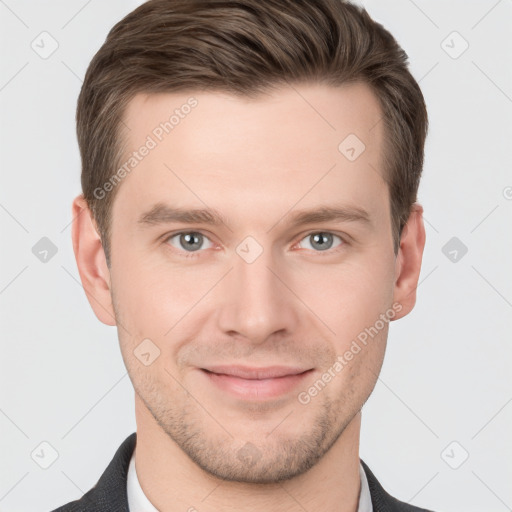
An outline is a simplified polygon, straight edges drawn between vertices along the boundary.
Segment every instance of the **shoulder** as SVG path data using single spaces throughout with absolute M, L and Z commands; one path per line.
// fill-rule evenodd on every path
M 136 444 L 136 431 L 128 436 L 118 448 L 113 458 L 95 485 L 79 499 L 68 503 L 52 511 L 53 512 L 98 512 L 102 511 L 109 512 L 128 512 L 127 485 L 127 476 L 129 464 Z
M 373 512 L 435 512 L 431 510 L 417 507 L 401 501 L 387 493 L 370 469 L 362 459 L 360 459 L 361 464 L 366 474 L 370 491 L 372 504 L 373 508 Z

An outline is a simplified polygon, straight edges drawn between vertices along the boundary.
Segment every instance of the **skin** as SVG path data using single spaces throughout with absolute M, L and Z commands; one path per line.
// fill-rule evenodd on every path
M 360 492 L 359 457 L 361 409 L 374 388 L 384 358 L 389 321 L 308 404 L 299 403 L 298 393 L 309 389 L 363 331 L 394 305 L 400 308 L 392 320 L 403 317 L 413 309 L 425 240 L 422 206 L 416 203 L 401 238 L 399 253 L 394 255 L 388 190 L 383 178 L 383 125 L 378 100 L 364 83 L 335 88 L 316 84 L 300 84 L 252 100 L 214 92 L 137 95 L 128 106 L 124 120 L 129 127 L 126 146 L 132 151 L 141 146 L 155 127 L 193 96 L 199 103 L 120 183 L 112 210 L 112 262 L 108 269 L 96 226 L 82 195 L 73 202 L 73 245 L 82 283 L 97 318 L 107 325 L 117 325 L 122 355 L 135 390 L 137 437 L 135 460 L 139 482 L 149 499 L 161 512 L 194 510 L 356 511 Z M 217 363 L 260 367 L 280 364 L 314 369 L 295 390 L 275 398 L 264 400 L 241 399 L 212 385 L 200 369 Z M 224 225 L 176 222 L 150 225 L 139 224 L 138 218 L 159 201 L 181 208 L 214 208 L 224 216 Z M 335 204 L 363 208 L 369 213 L 370 223 L 333 220 L 292 227 L 291 218 L 297 211 Z M 353 132 L 365 143 L 366 150 L 352 163 L 337 149 L 341 141 Z M 160 355 L 147 367 L 133 353 L 147 337 L 160 349 Z M 249 264 L 235 250 L 247 236 L 253 237 L 264 251 Z M 200 250 L 190 252 L 175 233 L 183 231 L 204 234 Z M 334 235 L 320 250 L 310 235 L 321 232 Z M 252 463 L 240 456 L 243 447 L 252 454 Z

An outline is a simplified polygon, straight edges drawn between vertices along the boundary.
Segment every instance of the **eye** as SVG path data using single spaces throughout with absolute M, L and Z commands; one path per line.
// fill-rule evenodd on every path
M 191 231 L 189 232 L 181 232 L 170 236 L 166 239 L 166 243 L 168 243 L 175 248 L 179 250 L 183 250 L 186 252 L 195 252 L 201 249 L 207 249 L 213 246 L 212 242 L 205 236 L 200 233 Z M 207 247 L 203 247 L 204 241 L 208 241 L 210 245 Z
M 303 241 L 307 241 L 307 243 L 305 248 L 314 250 L 316 252 L 320 252 L 327 251 L 331 249 L 333 244 L 333 239 L 338 239 L 342 243 L 337 246 L 344 245 L 343 239 L 339 236 L 329 232 L 316 232 L 314 233 L 310 233 L 299 242 L 299 246 Z M 307 247 L 308 243 L 310 247 Z

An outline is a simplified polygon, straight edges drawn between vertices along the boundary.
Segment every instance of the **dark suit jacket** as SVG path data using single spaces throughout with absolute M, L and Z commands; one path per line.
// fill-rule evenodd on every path
M 129 512 L 127 494 L 127 476 L 129 464 L 136 442 L 136 432 L 134 432 L 120 445 L 113 458 L 94 487 L 83 495 L 81 499 L 71 502 L 56 509 L 52 512 Z M 390 495 L 385 491 L 367 465 L 361 460 L 362 465 L 365 471 L 368 481 L 371 497 L 374 512 L 432 512 L 425 509 L 419 508 L 400 501 Z

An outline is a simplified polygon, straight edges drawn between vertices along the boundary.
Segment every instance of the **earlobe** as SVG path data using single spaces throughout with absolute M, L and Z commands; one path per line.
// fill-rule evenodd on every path
M 403 306 L 400 312 L 393 320 L 406 316 L 414 307 L 416 300 L 416 290 L 417 289 L 426 237 L 423 219 L 423 207 L 418 203 L 414 203 L 411 213 L 402 233 L 400 244 L 395 267 L 395 282 L 393 298 L 393 302 L 399 303 Z
M 95 314 L 99 320 L 107 325 L 116 326 L 115 314 L 112 306 L 110 272 L 107 265 L 102 243 L 91 212 L 82 193 L 74 199 L 72 206 L 72 236 L 73 248 L 81 281 L 88 300 Z

